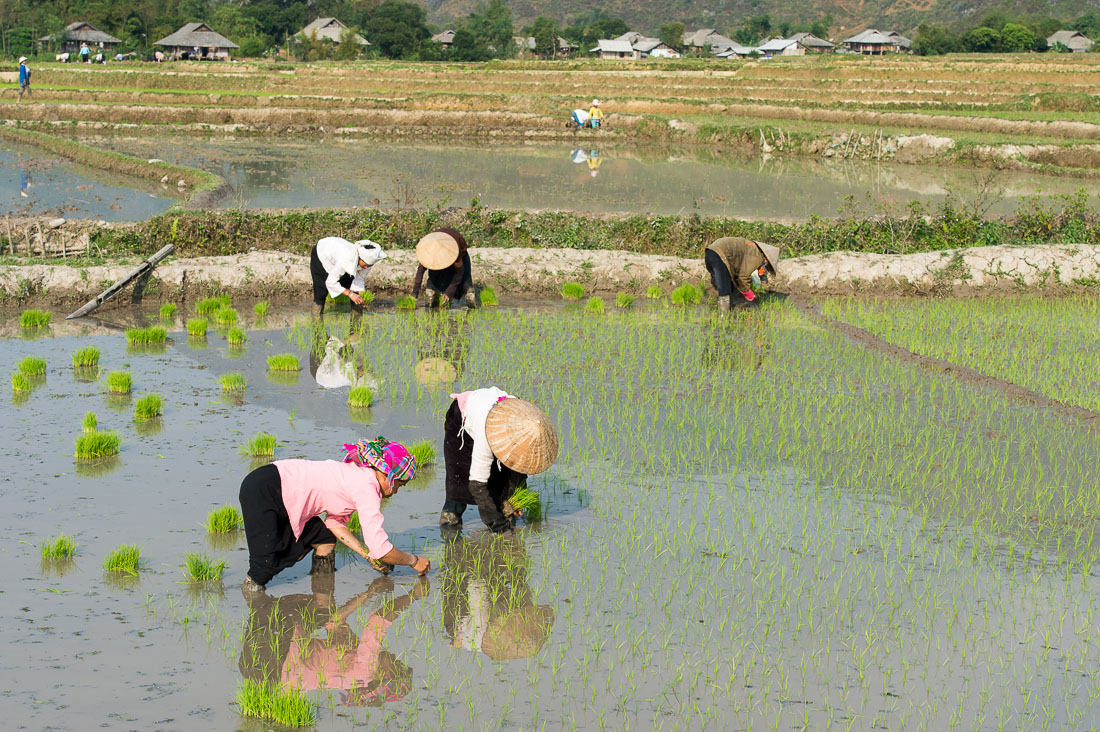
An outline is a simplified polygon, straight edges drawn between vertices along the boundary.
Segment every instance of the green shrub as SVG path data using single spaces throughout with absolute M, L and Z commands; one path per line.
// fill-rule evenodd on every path
M 47 364 L 45 359 L 37 356 L 26 356 L 18 363 L 18 371 L 28 377 L 36 377 L 44 375 L 46 371 Z
M 579 283 L 573 282 L 567 282 L 562 285 L 561 290 L 561 294 L 563 298 L 571 300 L 578 300 L 585 296 L 584 286 Z
M 113 432 L 105 431 L 96 431 L 83 434 L 77 438 L 75 446 L 75 458 L 82 460 L 90 460 L 113 456 L 118 454 L 121 442 L 119 435 Z
M 30 309 L 22 312 L 20 319 L 20 327 L 29 329 L 45 327 L 49 324 L 52 318 L 52 312 Z
M 151 393 L 142 397 L 135 403 L 134 416 L 135 421 L 146 421 L 163 415 L 163 398 L 158 393 Z
M 116 573 L 124 573 L 135 577 L 140 566 L 141 558 L 140 548 L 136 545 L 132 544 L 122 546 L 112 552 L 105 558 L 103 566 L 105 572 Z
M 205 525 L 208 533 L 226 533 L 243 528 L 243 517 L 240 509 L 233 505 L 225 505 L 211 511 L 208 514 Z
M 72 361 L 74 368 L 90 368 L 98 366 L 100 355 L 100 350 L 94 346 L 88 346 L 73 352 L 72 357 Z
M 268 369 L 272 371 L 297 371 L 301 369 L 299 357 L 296 354 L 290 353 L 271 355 L 267 359 Z

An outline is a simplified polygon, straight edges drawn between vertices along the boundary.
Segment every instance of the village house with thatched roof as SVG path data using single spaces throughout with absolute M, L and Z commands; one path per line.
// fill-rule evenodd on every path
M 295 37 L 301 39 L 315 38 L 319 40 L 329 41 L 338 47 L 341 42 L 341 36 L 349 28 L 338 19 L 333 17 L 319 18 L 310 23 L 299 32 Z M 372 45 L 359 34 L 354 34 L 352 40 L 360 46 L 367 46 Z
M 819 38 L 808 32 L 799 32 L 790 36 L 790 40 L 794 40 L 808 52 L 815 53 L 833 53 L 835 49 L 834 44 L 826 40 Z
M 911 50 L 912 41 L 895 31 L 880 31 L 876 29 L 868 29 L 842 41 L 849 51 L 866 55 L 882 55 L 892 53 L 906 53 Z
M 1089 51 L 1094 42 L 1080 32 L 1071 30 L 1059 30 L 1046 39 L 1048 49 L 1054 49 L 1059 46 L 1064 47 L 1068 52 L 1079 53 L 1084 53 Z
M 207 24 L 200 22 L 193 22 L 185 25 L 174 33 L 155 42 L 154 45 L 163 47 L 169 57 L 180 59 L 216 60 L 230 61 L 230 50 L 239 48 L 239 46 L 213 30 Z
M 78 53 L 82 43 L 86 43 L 89 48 L 103 48 L 106 52 L 121 43 L 120 39 L 98 29 L 86 22 L 81 21 L 69 24 L 63 31 L 53 35 L 44 36 L 38 40 L 43 43 L 50 44 L 59 42 L 58 53 L 69 53 L 74 55 Z
M 452 29 L 447 29 L 430 37 L 430 41 L 434 43 L 440 44 L 442 48 L 446 49 L 450 47 L 453 43 L 456 31 Z

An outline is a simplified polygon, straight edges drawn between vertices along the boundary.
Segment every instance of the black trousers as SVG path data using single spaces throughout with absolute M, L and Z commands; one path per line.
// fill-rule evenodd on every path
M 733 287 L 731 275 L 727 266 L 720 256 L 712 250 L 708 249 L 705 252 L 704 262 L 711 275 L 712 282 L 718 291 L 719 297 L 724 297 L 732 294 Z
M 318 257 L 316 245 L 311 248 L 310 263 L 310 270 L 312 281 L 314 303 L 318 305 L 324 305 L 328 292 L 326 284 L 326 280 L 329 274 Z M 354 278 L 349 274 L 345 274 L 339 280 L 339 284 L 345 289 L 350 288 Z
M 244 522 L 244 526 L 249 554 L 249 575 L 257 584 L 266 585 L 275 574 L 296 564 L 316 545 L 336 543 L 336 538 L 319 517 L 313 517 L 306 523 L 300 536 L 295 538 L 288 514 L 282 499 L 281 480 L 277 467 L 271 463 L 251 471 L 242 482 L 239 496 Z
M 427 271 L 428 285 L 432 290 L 444 294 L 453 282 L 458 271 L 456 266 L 452 265 L 444 269 Z M 464 266 L 461 275 L 461 279 L 454 292 L 453 299 L 460 300 L 464 297 L 465 293 L 473 287 L 472 274 L 472 262 L 468 252 L 464 252 L 462 257 Z
M 473 446 L 473 438 L 462 429 L 462 415 L 457 401 L 453 401 L 445 417 L 444 456 L 446 474 L 444 510 L 453 511 L 460 519 L 468 505 L 478 503 L 470 489 L 470 474 Z M 495 505 L 495 513 L 499 515 L 504 501 L 510 497 L 515 490 L 526 484 L 526 476 L 493 461 L 487 485 L 489 496 Z M 499 521 L 497 516 L 479 505 L 482 520 L 490 527 Z

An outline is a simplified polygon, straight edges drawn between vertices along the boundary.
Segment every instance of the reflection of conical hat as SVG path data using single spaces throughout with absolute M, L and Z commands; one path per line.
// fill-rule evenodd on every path
M 459 251 L 459 246 L 455 238 L 445 232 L 432 232 L 421 238 L 416 247 L 416 256 L 419 263 L 429 270 L 439 270 L 444 269 L 454 264 L 458 257 Z
M 498 661 L 529 658 L 539 651 L 548 638 L 554 622 L 554 612 L 549 606 L 543 605 L 538 606 L 530 605 L 499 617 L 491 621 L 482 639 L 482 651 L 491 658 Z
M 485 425 L 486 438 L 493 453 L 504 465 L 517 472 L 527 475 L 531 475 L 543 472 L 553 464 L 558 450 L 558 438 L 549 417 L 537 407 L 529 402 L 516 398 L 508 398 L 499 402 L 490 409 Z
M 443 358 L 431 357 L 422 360 L 415 366 L 415 378 L 421 384 L 427 386 L 435 386 L 453 383 L 457 376 L 457 370 L 451 362 Z
M 780 252 L 778 247 L 760 242 L 755 243 L 765 258 L 768 267 L 774 275 L 777 271 L 777 264 L 779 260 Z

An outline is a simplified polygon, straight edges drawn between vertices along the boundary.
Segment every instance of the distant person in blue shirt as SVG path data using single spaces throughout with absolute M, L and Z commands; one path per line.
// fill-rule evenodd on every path
M 21 101 L 24 94 L 27 94 L 28 98 L 32 98 L 31 87 L 31 71 L 27 65 L 27 57 L 20 57 L 19 62 L 19 86 L 18 101 Z

